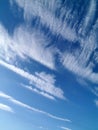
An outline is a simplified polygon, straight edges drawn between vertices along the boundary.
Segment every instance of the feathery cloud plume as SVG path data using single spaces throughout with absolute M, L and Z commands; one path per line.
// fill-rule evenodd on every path
M 1 60 L 0 61 L 0 65 L 1 65 L 7 68 L 21 76 L 32 82 L 32 83 L 35 87 L 41 91 L 42 91 L 48 94 L 49 97 L 49 94 L 54 97 L 62 99 L 65 99 L 63 90 L 57 87 L 56 87 L 54 83 L 51 83 L 53 82 L 53 78 L 51 82 L 51 79 L 50 82 L 48 79 L 48 82 L 43 79 L 42 79 L 35 75 L 33 75 L 15 66 L 7 63 Z
M 59 1 L 59 2 L 55 0 L 45 1 L 41 0 L 43 1 L 35 0 L 37 1 L 30 1 L 29 3 L 25 0 L 11 0 L 11 5 L 14 2 L 21 8 L 24 10 L 24 16 L 25 20 L 27 20 L 28 22 L 28 20 L 32 21 L 32 18 L 35 17 L 39 17 L 42 24 L 45 26 L 49 27 L 49 28 L 52 32 L 53 33 L 59 35 L 60 35 L 66 39 L 70 41 L 73 41 L 77 39 L 76 33 L 74 29 L 73 29 L 67 24 L 66 19 L 67 21 L 67 17 L 69 14 L 70 10 L 69 10 L 65 8 L 61 8 L 61 3 L 63 3 Z M 61 19 L 60 16 L 58 19 L 55 15 L 56 10 L 59 6 L 61 13 L 62 11 L 61 15 Z M 66 16 L 65 20 L 62 21 L 62 14 L 63 14 L 66 13 Z
M 67 122 L 71 122 L 71 120 L 63 118 L 56 116 L 44 111 L 30 106 L 22 102 L 17 100 L 10 96 L 2 92 L 0 92 L 0 97 L 4 98 L 17 105 L 24 108 L 29 110 L 32 111 L 43 114 L 44 115 L 45 115 L 50 118 L 61 121 Z
M 24 60 L 27 60 L 25 59 L 30 58 L 34 60 L 51 69 L 55 69 L 55 58 L 56 48 L 55 48 L 51 46 L 47 47 L 49 44 L 49 40 L 47 40 L 45 36 L 39 31 L 33 30 L 31 31 L 22 26 L 19 27 L 14 30 L 13 36 L 9 35 L 9 34 L 5 28 L 0 23 L 0 50 L 1 48 L 0 54 L 0 58 L 4 60 L 5 60 L 10 63 L 11 62 L 17 58 L 15 57 L 18 57 Z

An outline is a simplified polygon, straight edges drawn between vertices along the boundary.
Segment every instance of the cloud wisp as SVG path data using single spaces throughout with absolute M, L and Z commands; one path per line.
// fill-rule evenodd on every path
M 24 17 L 26 21 L 30 20 L 31 22 L 33 18 L 37 17 L 39 20 L 36 21 L 39 26 L 41 24 L 50 29 L 49 31 L 51 35 L 55 34 L 55 36 L 60 35 L 65 39 L 68 40 L 70 50 L 65 50 L 64 53 L 59 50 L 59 48 L 52 46 L 52 42 L 50 45 L 50 39 L 48 39 L 48 36 L 45 36 L 44 31 L 39 28 L 35 29 L 37 27 L 35 27 L 31 29 L 23 27 L 25 26 L 20 26 L 16 28 L 13 32 L 13 36 L 10 36 L 5 28 L 0 24 L 0 34 L 1 32 L 0 39 L 0 58 L 7 61 L 8 62 L 13 61 L 17 56 L 22 59 L 30 58 L 34 60 L 51 69 L 56 70 L 56 58 L 58 58 L 58 62 L 66 69 L 70 71 L 80 78 L 82 77 L 82 78 L 92 82 L 98 84 L 98 73 L 93 71 L 96 67 L 96 63 L 98 66 L 98 57 L 97 52 L 98 54 L 97 33 L 96 28 L 98 25 L 98 20 L 94 21 L 95 25 L 92 25 L 96 11 L 96 2 L 95 0 L 91 0 L 89 4 L 89 8 L 84 18 L 85 19 L 80 22 L 81 26 L 81 28 L 79 24 L 79 30 L 76 35 L 76 27 L 75 23 L 77 22 L 78 23 L 78 17 L 75 21 L 77 21 L 74 23 L 74 19 L 73 17 L 75 14 L 75 19 L 77 15 L 77 11 L 73 14 L 71 16 L 71 12 L 73 8 L 71 9 L 68 7 L 66 1 L 63 8 L 62 3 L 55 0 L 45 1 L 44 0 L 40 1 L 39 0 L 33 1 L 31 0 L 29 4 L 27 0 L 11 0 L 11 3 L 15 2 L 19 7 L 23 9 Z M 41 93 L 37 90 L 33 90 L 31 91 L 36 91 L 36 93 L 40 93 L 42 95 L 46 95 L 42 93 Z M 86 36 L 85 30 L 87 33 L 89 29 L 90 28 L 91 28 L 88 35 Z M 71 22 L 69 24 L 69 20 L 73 22 L 73 28 Z M 40 76 L 36 75 L 40 80 L 42 80 Z M 56 15 L 57 10 L 59 14 L 58 17 Z M 39 84 L 35 85 L 39 88 Z M 83 10 L 80 10 L 81 14 Z M 59 58 L 55 56 L 59 55 Z M 44 84 L 46 81 L 44 81 L 43 86 Z M 89 24 L 90 27 L 88 27 Z M 75 44 L 76 48 L 74 46 Z M 28 26 L 28 21 L 27 24 Z M 65 45 L 66 47 L 66 42 Z
M 46 80 L 38 77 L 39 76 L 33 75 L 13 65 L 7 63 L 1 60 L 0 61 L 0 65 L 4 66 L 5 67 L 14 72 L 30 81 L 32 84 L 33 85 L 39 90 L 45 92 L 43 95 L 42 93 L 43 97 L 45 93 L 45 97 L 47 93 L 47 97 L 50 98 L 51 95 L 51 99 L 54 97 L 62 99 L 67 99 L 64 97 L 64 93 L 63 90 L 55 86 L 55 83 L 54 84 L 53 80 L 55 81 L 56 80 L 52 79 L 52 77 L 53 76 L 49 75 L 47 77 L 51 76 L 51 80 L 49 82 L 49 78 L 48 81 L 44 81 Z M 43 75 L 41 74 L 39 73 L 39 75 Z
M 91 24 L 94 18 L 96 9 L 96 0 L 91 0 L 89 4 L 89 8 L 85 19 L 84 20 L 84 29 L 85 27 L 84 31 L 89 25 L 90 24 Z
M 60 128 L 64 130 L 72 130 L 72 129 L 62 126 Z
M 39 0 L 34 1 L 30 1 L 30 3 L 29 3 L 25 0 L 11 0 L 11 5 L 14 2 L 22 9 L 24 10 L 24 17 L 26 21 L 33 21 L 31 20 L 35 17 L 39 17 L 40 19 L 41 24 L 43 24 L 43 25 L 48 27 L 51 31 L 52 33 L 56 35 L 60 35 L 66 39 L 70 41 L 72 41 L 76 40 L 77 37 L 76 34 L 75 30 L 70 27 L 67 23 L 66 21 L 70 14 L 69 15 L 70 11 L 71 10 L 66 9 L 66 6 L 64 9 L 60 6 L 62 6 L 62 2 L 59 1 L 59 2 L 55 0 L 45 1 L 37 1 Z M 57 10 L 58 7 L 61 12 L 61 14 L 59 18 L 56 17 L 55 14 Z M 61 15 L 65 13 L 66 15 L 65 20 L 62 21 L 62 17 L 64 17 Z M 38 23 L 37 23 L 38 25 L 40 24 Z
M 96 41 L 95 34 L 91 34 L 94 32 L 92 30 L 92 32 L 88 39 L 84 41 L 84 40 L 80 43 L 83 44 L 83 47 L 79 48 L 81 49 L 76 50 L 72 51 L 74 52 L 66 51 L 65 52 L 60 54 L 60 59 L 63 66 L 70 71 L 78 76 L 83 78 L 93 83 L 94 83 L 98 84 L 98 74 L 97 72 L 93 72 L 93 70 L 96 65 L 97 63 L 98 65 L 98 59 L 97 61 L 98 55 L 96 55 L 97 51 L 96 48 L 98 47 L 96 43 Z M 85 46 L 84 44 L 85 42 Z M 80 51 L 81 50 L 83 51 Z
M 94 100 L 95 105 L 98 107 L 98 100 Z
M 34 88 L 30 85 L 21 84 L 21 86 L 32 92 L 34 92 L 47 98 L 53 100 L 55 100 L 55 97 L 46 93 L 46 92 L 38 90 L 39 89 Z
M 90 88 L 91 92 L 97 97 L 98 97 L 98 87 L 96 85 L 94 88 L 94 86 Z
M 0 49 L 3 51 L 0 51 L 0 57 L 8 62 L 16 61 L 15 60 L 17 56 L 23 60 L 27 60 L 25 59 L 30 58 L 34 60 L 51 69 L 56 69 L 55 66 L 55 58 L 56 48 L 53 47 L 48 44 L 50 44 L 46 37 L 43 35 L 41 31 L 34 30 L 26 29 L 26 27 L 21 26 L 16 28 L 14 31 L 13 36 L 9 35 L 9 34 L 5 28 L 0 23 Z
M 73 49 L 75 51 L 68 50 L 63 53 L 63 55 L 61 51 L 60 58 L 61 64 L 67 69 L 73 73 L 77 75 L 94 83 L 98 83 L 98 74 L 92 71 L 95 65 L 94 60 L 96 51 L 94 51 L 98 48 L 96 36 L 97 36 L 96 29 L 94 29 L 98 26 L 98 22 L 94 22 L 96 23 L 93 25 L 91 24 L 93 23 L 96 12 L 96 0 L 91 0 L 89 3 L 88 11 L 85 13 L 84 18 L 80 21 L 81 25 L 77 25 L 79 26 L 78 32 L 76 35 L 76 25 L 73 24 L 73 27 L 71 27 L 71 21 L 69 25 L 68 22 L 69 18 L 70 19 L 75 23 L 79 20 L 78 18 L 74 21 L 73 15 L 77 16 L 77 11 L 73 14 L 69 13 L 72 11 L 73 7 L 71 9 L 68 7 L 67 6 L 67 2 L 65 2 L 64 5 L 64 9 L 62 6 L 62 2 L 58 2 L 55 0 L 47 2 L 43 1 L 37 1 L 39 0 L 34 1 L 30 1 L 30 3 L 29 3 L 25 0 L 11 0 L 14 2 L 21 8 L 24 10 L 24 17 L 26 21 L 33 19 L 34 16 L 39 17 L 42 24 L 45 26 L 49 27 L 52 33 L 58 34 L 65 38 L 67 40 L 72 43 L 74 47 L 75 42 L 78 42 L 79 44 L 79 48 Z M 58 14 L 59 12 L 59 16 L 57 18 L 56 13 L 57 9 L 59 9 Z M 88 31 L 89 29 L 89 35 L 86 35 Z M 83 10 L 80 10 L 81 14 Z M 40 25 L 40 22 L 36 24 Z M 71 48 L 72 45 L 70 45 L 70 49 Z M 98 59 L 96 62 L 98 63 Z M 63 21 L 62 19 L 63 17 Z M 91 58 L 91 62 L 90 60 Z
M 9 112 L 14 113 L 13 109 L 9 106 L 4 104 L 0 103 L 0 110 L 6 111 Z
M 19 106 L 34 112 L 40 113 L 47 116 L 47 117 L 57 120 L 67 122 L 71 122 L 71 120 L 63 118 L 56 116 L 44 111 L 30 106 L 22 102 L 17 100 L 10 96 L 2 92 L 0 92 L 0 97 L 3 98 L 4 98 L 13 103 Z

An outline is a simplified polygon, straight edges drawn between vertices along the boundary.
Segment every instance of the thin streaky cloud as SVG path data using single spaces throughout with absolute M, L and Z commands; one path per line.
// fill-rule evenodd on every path
M 72 129 L 62 126 L 60 128 L 64 130 L 72 130 Z
M 32 111 L 39 113 L 40 113 L 49 117 L 50 118 L 61 121 L 67 122 L 71 122 L 71 120 L 63 118 L 56 116 L 44 111 L 30 106 L 22 102 L 17 100 L 10 96 L 6 94 L 1 91 L 0 93 L 0 97 L 3 98 L 4 98 L 17 105 L 24 108 L 29 110 Z
M 94 87 L 90 87 L 90 91 L 97 97 L 98 97 L 98 87 L 96 86 Z
M 55 97 L 54 98 L 51 94 L 50 96 L 49 94 L 39 90 L 40 89 L 34 88 L 33 87 L 29 85 L 21 84 L 21 86 L 27 89 L 32 92 L 34 92 L 47 98 L 52 100 L 56 100 Z
M 93 63 L 91 63 L 86 67 L 81 66 L 81 65 L 77 59 L 78 58 L 73 55 L 69 53 L 67 53 L 65 52 L 61 57 L 61 61 L 64 67 L 78 76 L 88 80 L 89 81 L 97 84 L 98 82 L 98 73 L 93 72 L 92 69 Z M 85 53 L 84 56 L 85 58 Z
M 50 43 L 40 30 L 36 31 L 38 30 L 32 29 L 33 30 L 28 29 L 25 27 L 21 25 L 21 26 L 15 28 L 12 35 L 10 35 L 5 27 L 1 24 L 0 25 L 0 49 L 3 51 L 0 51 L 0 58 L 5 60 L 10 63 L 10 62 L 15 61 L 16 61 L 17 58 L 15 57 L 18 57 L 23 60 L 27 61 L 27 58 L 33 59 L 34 60 L 49 68 L 54 70 L 56 69 L 55 64 L 55 58 L 56 48 L 55 48 L 52 46 L 47 47 Z
M 85 30 L 87 26 L 88 27 L 89 24 L 91 24 L 94 18 L 96 9 L 96 3 L 97 5 L 96 0 L 91 0 L 89 4 L 89 8 L 85 19 L 84 20 L 84 26 Z
M 52 47 L 53 46 L 47 48 L 46 46 L 50 45 L 49 44 L 46 39 L 45 36 L 42 35 L 40 31 L 38 32 L 34 30 L 32 31 L 28 30 L 30 29 L 25 29 L 25 27 L 21 26 L 15 29 L 12 37 L 10 36 L 9 35 L 6 29 L 0 24 L 0 33 L 1 31 L 0 40 L 0 50 L 1 48 L 0 55 L 1 59 L 5 60 L 5 59 L 10 62 L 13 60 L 11 59 L 15 59 L 15 56 L 18 56 L 22 58 L 23 59 L 29 57 L 32 59 L 33 59 L 50 68 L 55 70 L 56 69 L 55 64 L 55 54 L 57 54 L 57 50 L 59 49 Z M 60 63 L 67 69 L 73 73 L 77 75 L 94 83 L 98 83 L 98 73 L 94 73 L 93 70 L 94 66 L 93 60 L 96 53 L 95 50 L 98 46 L 96 40 L 96 32 L 93 27 L 90 33 L 89 37 L 83 38 L 79 38 L 79 43 L 80 49 L 76 50 L 72 53 L 71 53 L 68 51 L 60 55 Z M 93 53 L 94 53 L 94 55 L 92 61 L 93 62 L 89 62 L 90 58 Z M 93 26 L 97 26 L 98 24 L 98 22 L 95 22 L 97 23 Z M 17 1 L 22 3 L 20 4 L 24 4 L 24 2 L 19 1 Z M 98 59 L 98 54 L 97 56 L 96 54 L 96 59 Z M 94 9 L 95 7 L 95 6 L 96 2 L 94 5 Z M 28 45 L 30 42 L 30 46 Z M 98 64 L 98 60 L 96 61 Z M 5 38 L 6 36 L 6 40 Z
M 35 72 L 35 75 L 44 80 L 47 82 L 50 82 L 54 84 L 56 80 L 55 81 L 55 76 L 51 74 L 52 75 L 48 74 L 44 73 L 46 72 L 40 72 L 42 73 Z
M 95 105 L 98 107 L 98 100 L 96 100 L 98 99 L 94 100 Z
M 53 33 L 59 35 L 60 35 L 66 39 L 70 41 L 73 41 L 77 39 L 76 33 L 74 29 L 73 29 L 69 26 L 68 25 L 66 21 L 67 17 L 69 14 L 70 10 L 69 10 L 65 8 L 65 10 L 62 9 L 62 13 L 61 14 L 65 13 L 64 11 L 66 10 L 66 17 L 64 21 L 61 20 L 63 19 L 59 17 L 59 19 L 56 17 L 55 16 L 56 6 L 58 6 L 58 2 L 54 0 L 52 1 L 46 2 L 48 3 L 45 5 L 43 4 L 45 3 L 37 0 L 35 1 L 30 1 L 30 3 L 29 3 L 25 0 L 11 0 L 11 3 L 15 2 L 18 6 L 24 10 L 24 17 L 27 22 L 28 20 L 31 21 L 33 17 L 38 16 L 36 17 L 40 17 L 41 23 L 45 26 L 49 27 L 52 32 Z M 55 7 L 53 6 L 54 4 L 55 6 Z M 47 4 L 48 6 L 46 6 Z
M 0 103 L 0 110 L 1 110 L 9 112 L 14 113 L 13 109 L 9 106 L 4 104 Z M 0 96 L 1 96 L 1 95 L 0 94 Z
M 98 73 L 94 73 L 93 70 L 93 69 L 95 65 L 93 61 L 96 59 L 98 59 L 98 55 L 97 54 L 95 58 L 96 51 L 95 51 L 97 47 L 98 49 L 97 40 L 97 34 L 95 28 L 97 28 L 98 24 L 98 20 L 97 19 L 94 25 L 93 25 L 91 30 L 89 31 L 89 35 L 85 35 L 88 31 L 89 27 L 92 25 L 92 21 L 94 21 L 95 14 L 96 10 L 96 0 L 91 0 L 88 4 L 88 10 L 85 15 L 81 22 L 83 23 L 79 29 L 79 35 L 75 33 L 76 28 L 75 27 L 71 28 L 67 24 L 66 22 L 69 16 L 71 17 L 71 13 L 70 15 L 71 10 L 69 9 L 66 10 L 66 5 L 64 10 L 62 7 L 62 11 L 60 10 L 61 11 L 59 19 L 56 16 L 55 18 L 55 14 L 57 7 L 61 7 L 61 3 L 56 2 L 56 0 L 50 1 L 45 3 L 37 0 L 33 2 L 32 0 L 28 5 L 28 2 L 24 0 L 12 0 L 12 4 L 14 1 L 20 8 L 24 9 L 24 16 L 26 20 L 29 19 L 31 20 L 34 16 L 36 16 L 40 17 L 42 23 L 46 26 L 47 25 L 53 33 L 54 32 L 66 37 L 64 38 L 70 41 L 74 41 L 76 38 L 78 43 L 79 41 L 79 48 L 74 50 L 75 51 L 71 53 L 71 50 L 69 50 L 61 55 L 61 64 L 67 69 L 78 76 L 90 81 L 90 82 L 97 83 L 98 83 Z M 61 20 L 62 16 L 62 14 L 66 14 L 66 16 L 63 21 Z M 93 58 L 90 60 L 91 56 Z M 55 60 L 55 57 L 54 60 L 51 61 L 56 61 Z M 95 61 L 98 63 L 98 60 Z M 52 57 L 54 57 L 53 54 Z M 39 22 L 38 24 L 40 24 Z M 82 34 L 82 38 L 81 36 Z M 50 62 L 52 63 L 54 62 Z M 36 6 L 33 6 L 34 5 Z M 54 5 L 56 6 L 53 6 Z
M 37 88 L 44 92 L 45 92 L 53 96 L 58 98 L 66 100 L 65 99 L 63 90 L 55 86 L 55 84 L 52 84 L 50 81 L 50 83 L 43 80 L 37 77 L 36 76 L 29 73 L 25 71 L 24 70 L 17 67 L 13 65 L 7 63 L 1 60 L 0 61 L 0 65 L 1 65 L 16 73 L 21 76 L 27 79 L 32 82 L 33 85 Z

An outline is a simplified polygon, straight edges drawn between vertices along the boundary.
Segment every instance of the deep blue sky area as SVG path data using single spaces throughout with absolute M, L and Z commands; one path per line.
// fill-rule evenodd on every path
M 0 129 L 3 130 L 98 130 L 98 1 L 96 0 L 29 0 L 0 0 Z

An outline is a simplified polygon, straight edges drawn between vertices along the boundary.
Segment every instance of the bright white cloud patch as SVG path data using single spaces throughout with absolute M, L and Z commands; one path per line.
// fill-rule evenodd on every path
M 0 109 L 5 111 L 13 113 L 14 112 L 12 108 L 10 106 L 0 103 Z M 0 94 L 0 96 L 1 96 L 1 95 Z
M 63 118 L 53 115 L 49 113 L 36 108 L 30 106 L 22 102 L 17 100 L 10 96 L 2 92 L 0 92 L 0 97 L 4 98 L 19 106 L 24 108 L 35 112 L 40 113 L 49 117 L 53 119 L 67 122 L 71 122 L 71 120 Z

